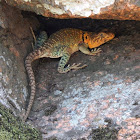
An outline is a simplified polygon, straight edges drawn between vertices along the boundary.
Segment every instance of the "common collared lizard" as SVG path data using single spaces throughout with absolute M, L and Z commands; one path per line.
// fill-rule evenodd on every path
M 87 65 L 80 66 L 81 64 L 82 63 L 70 65 L 66 66 L 67 62 L 68 62 L 70 57 L 74 52 L 79 51 L 79 50 L 85 54 L 91 55 L 95 55 L 100 52 L 101 52 L 101 49 L 100 48 L 96 49 L 93 50 L 95 51 L 91 51 L 87 48 L 94 48 L 98 47 L 108 41 L 114 38 L 115 35 L 113 33 L 107 32 L 103 32 L 95 33 L 79 30 L 81 29 L 65 28 L 67 29 L 62 29 L 53 34 L 46 40 L 41 43 L 41 46 L 39 45 L 38 44 L 39 48 L 30 53 L 26 58 L 25 62 L 25 66 L 29 77 L 31 89 L 31 93 L 29 102 L 26 113 L 23 119 L 25 122 L 30 112 L 31 108 L 32 107 L 35 95 L 35 87 L 36 89 L 35 83 L 35 79 L 31 64 L 34 60 L 45 57 L 53 58 L 57 58 L 61 57 L 61 58 L 58 65 L 58 69 L 57 69 L 59 73 L 66 73 L 71 70 L 73 69 L 76 70 L 86 67 Z

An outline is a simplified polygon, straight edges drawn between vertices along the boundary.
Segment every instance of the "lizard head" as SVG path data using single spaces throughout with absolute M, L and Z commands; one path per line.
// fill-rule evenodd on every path
M 110 32 L 108 32 L 102 31 L 104 32 L 100 32 L 96 34 L 95 33 L 87 32 L 84 34 L 84 41 L 87 45 L 88 43 L 89 48 L 92 48 L 90 49 L 98 47 L 103 44 L 109 41 L 110 40 L 112 40 L 115 36 L 115 34 Z

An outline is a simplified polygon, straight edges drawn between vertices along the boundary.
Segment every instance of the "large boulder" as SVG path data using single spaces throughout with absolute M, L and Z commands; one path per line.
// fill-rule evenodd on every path
M 49 1 L 39 0 L 34 1 L 28 0 L 6 0 L 7 4 L 18 7 L 19 8 L 23 10 L 30 11 L 34 12 L 40 15 L 42 15 L 46 17 L 67 18 L 88 18 L 88 17 L 96 19 L 111 19 L 130 20 L 140 20 L 140 1 L 138 0 L 47 0 Z
M 15 115 L 19 115 L 22 116 L 24 112 L 23 109 L 25 106 L 25 101 L 28 94 L 26 85 L 27 87 L 26 72 L 24 66 L 24 60 L 28 52 L 29 53 L 32 49 L 32 48 L 27 46 L 31 46 L 32 39 L 32 35 L 30 29 L 31 25 L 28 19 L 23 17 L 21 13 L 21 11 L 16 8 L 10 6 L 3 2 L 0 6 L 0 58 L 0 103 L 1 103 L 8 108 L 9 108 L 13 111 Z M 37 24 L 31 17 L 30 20 L 34 21 L 34 28 Z

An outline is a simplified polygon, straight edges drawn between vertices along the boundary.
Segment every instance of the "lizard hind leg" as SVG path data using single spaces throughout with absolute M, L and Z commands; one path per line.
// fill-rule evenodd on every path
M 42 31 L 37 38 L 37 39 L 34 46 L 35 48 L 36 49 L 37 49 L 45 43 L 45 42 L 48 38 L 48 36 L 46 32 L 44 31 Z

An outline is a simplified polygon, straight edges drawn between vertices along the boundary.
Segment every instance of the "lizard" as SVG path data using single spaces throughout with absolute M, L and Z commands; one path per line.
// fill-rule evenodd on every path
M 113 39 L 115 35 L 114 33 L 108 32 L 102 32 L 96 33 L 85 31 L 79 29 L 69 28 L 64 28 L 66 29 L 61 29 L 58 31 L 52 34 L 47 40 L 43 40 L 40 47 L 40 44 L 38 48 L 39 49 L 36 49 L 27 56 L 25 60 L 25 65 L 29 79 L 31 88 L 31 92 L 29 101 L 27 109 L 23 119 L 24 123 L 25 122 L 29 114 L 32 107 L 35 95 L 36 88 L 35 83 L 35 79 L 31 63 L 35 60 L 41 58 L 45 57 L 54 58 L 61 58 L 59 62 L 58 67 L 57 69 L 59 73 L 66 73 L 73 69 L 76 70 L 86 67 L 88 65 L 79 66 L 82 64 L 80 63 L 78 64 L 66 65 L 68 62 L 70 57 L 73 53 L 79 51 L 79 49 L 82 53 L 90 55 L 95 55 L 101 52 L 101 50 L 100 48 L 96 49 L 98 47 L 106 42 L 107 42 Z M 90 52 L 89 48 L 95 50 L 91 51 Z

